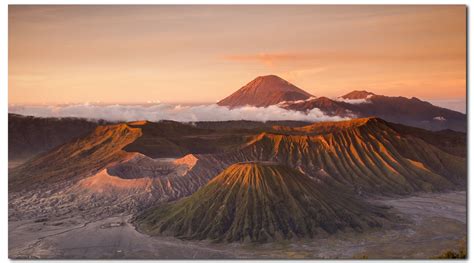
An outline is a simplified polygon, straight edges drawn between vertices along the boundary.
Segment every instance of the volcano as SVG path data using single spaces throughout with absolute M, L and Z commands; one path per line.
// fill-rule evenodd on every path
M 466 134 L 452 131 L 434 132 L 387 122 L 377 118 L 364 118 L 338 122 L 327 122 L 290 126 L 284 122 L 270 126 L 266 123 L 249 125 L 243 121 L 219 122 L 211 126 L 207 123 L 188 124 L 169 121 L 154 122 L 135 122 L 100 126 L 87 135 L 55 148 L 11 170 L 9 174 L 9 184 L 11 193 L 43 188 L 55 188 L 64 189 L 64 185 L 86 185 L 83 180 L 108 174 L 124 181 L 145 178 L 152 180 L 153 198 L 160 200 L 178 199 L 191 194 L 232 164 L 252 161 L 279 162 L 332 185 L 345 185 L 360 194 L 404 195 L 419 191 L 440 191 L 457 189 L 465 184 L 466 172 Z M 187 168 L 170 162 L 191 155 L 194 164 Z M 239 128 L 248 125 L 248 129 Z
M 231 165 L 196 193 L 185 199 L 153 209 L 139 216 L 136 221 L 139 228 L 144 231 L 154 235 L 159 234 L 171 235 L 186 239 L 207 239 L 223 241 L 244 241 L 263 242 L 275 240 L 298 238 L 311 238 L 318 235 L 330 234 L 346 230 L 362 231 L 363 229 L 381 226 L 385 220 L 384 215 L 380 208 L 373 207 L 355 198 L 320 184 L 310 177 L 296 170 L 280 164 L 268 162 L 248 162 Z
M 381 119 L 372 117 L 338 122 L 324 122 L 296 128 L 280 127 L 274 127 L 274 131 L 261 133 L 257 135 L 244 147 L 237 152 L 230 152 L 219 158 L 228 162 L 261 160 L 282 163 L 302 171 L 306 174 L 312 175 L 331 184 L 342 184 L 348 187 L 352 187 L 357 193 L 397 194 L 404 195 L 419 191 L 425 191 L 429 192 L 455 189 L 465 183 L 467 173 L 465 164 L 466 160 L 457 146 L 465 145 L 465 141 L 453 131 L 449 134 L 428 132 L 426 135 L 418 129 L 408 129 L 404 126 L 386 122 Z M 441 142 L 451 136 L 457 139 L 451 139 L 447 145 Z
M 438 192 L 466 188 L 466 134 L 450 131 L 434 132 L 387 122 L 376 117 L 337 122 L 326 122 L 288 126 L 287 122 L 260 123 L 250 123 L 243 121 L 189 124 L 170 121 L 150 122 L 133 122 L 99 126 L 86 136 L 75 139 L 38 156 L 9 171 L 9 194 L 11 209 L 16 209 L 12 216 L 23 218 L 40 215 L 49 216 L 80 208 L 110 215 L 116 212 L 144 210 L 159 203 L 174 201 L 192 195 L 211 180 L 234 164 L 252 162 L 267 164 L 268 162 L 281 164 L 283 171 L 295 170 L 312 179 L 322 193 L 332 196 L 325 188 L 363 198 L 375 195 L 391 196 L 396 195 L 408 195 L 418 192 Z M 279 232 L 270 239 L 291 238 L 288 232 Z M 296 235 L 310 237 L 315 231 Z M 250 240 L 260 240 L 264 237 L 251 236 Z M 57 207 L 58 200 L 65 205 Z M 118 206 L 116 200 L 123 200 Z M 223 238 L 231 240 L 235 237 Z
M 315 97 L 285 80 L 275 75 L 259 76 L 229 96 L 218 102 L 217 105 L 235 108 L 246 106 L 265 107 L 274 105 L 289 110 L 308 112 L 314 109 L 318 109 L 328 116 L 337 116 L 347 118 L 362 118 L 375 116 L 391 122 L 437 131 L 448 129 L 464 132 L 467 130 L 467 119 L 466 114 L 440 107 L 414 97 L 410 98 L 399 96 L 388 96 L 376 94 L 365 90 L 356 90 L 339 97 L 333 99 L 325 97 Z
M 231 108 L 241 107 L 248 105 L 258 107 L 265 107 L 278 104 L 283 102 L 292 101 L 306 100 L 312 97 L 312 95 L 281 78 L 274 75 L 270 75 L 266 76 L 259 76 L 229 96 L 218 102 L 217 104 L 221 106 L 227 106 Z

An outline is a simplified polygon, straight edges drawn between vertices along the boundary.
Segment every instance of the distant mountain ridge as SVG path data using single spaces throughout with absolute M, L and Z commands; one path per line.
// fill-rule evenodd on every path
M 38 154 L 40 154 L 52 149 L 73 139 L 87 134 L 93 131 L 99 125 L 108 123 L 102 120 L 93 121 L 77 118 L 44 118 L 14 114 L 8 113 L 8 135 L 9 139 L 8 156 L 9 160 L 27 160 Z
M 374 93 L 363 90 L 364 91 L 353 91 L 347 94 L 342 96 L 341 98 L 348 99 L 365 99 L 369 98 L 374 95 L 375 95 Z
M 393 97 L 380 95 L 364 90 L 356 90 L 334 99 L 323 97 L 315 97 L 286 81 L 274 75 L 270 75 L 257 78 L 228 97 L 218 102 L 219 105 L 234 108 L 248 105 L 258 107 L 267 107 L 272 105 L 276 105 L 284 109 L 308 112 L 313 109 L 317 108 L 327 115 L 332 116 L 338 116 L 352 118 L 361 118 L 373 116 L 379 117 L 388 121 L 431 130 L 437 130 L 450 129 L 465 132 L 467 129 L 467 118 L 466 114 L 436 106 L 430 103 L 417 98 Z

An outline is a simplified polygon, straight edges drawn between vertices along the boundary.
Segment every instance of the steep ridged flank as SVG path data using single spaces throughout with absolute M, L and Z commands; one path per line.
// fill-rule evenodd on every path
M 126 124 L 99 126 L 89 135 L 58 147 L 45 154 L 41 155 L 36 158 L 13 170 L 9 176 L 9 183 L 12 191 L 22 190 L 30 186 L 37 186 L 36 184 L 41 182 L 46 187 L 51 184 L 63 182 L 65 180 L 69 182 L 78 180 L 82 177 L 92 174 L 112 164 L 126 159 L 129 154 L 121 149 L 142 135 L 141 129 L 130 127 Z
M 242 140 L 239 135 L 236 140 L 224 141 L 214 134 L 211 141 L 220 140 L 219 146 L 215 145 L 208 146 L 207 139 L 201 140 L 196 135 L 207 135 L 210 131 L 206 129 L 193 129 L 191 125 L 168 121 L 155 123 L 141 121 L 117 125 L 101 126 L 87 136 L 67 143 L 12 170 L 9 175 L 10 202 L 11 216 L 21 218 L 33 215 L 52 216 L 65 210 L 92 211 L 109 215 L 125 211 L 134 212 L 157 202 L 175 200 L 193 193 L 224 169 L 210 155 L 202 156 L 189 154 L 177 159 L 172 158 L 175 154 L 156 144 L 147 144 L 153 153 L 165 152 L 170 157 L 154 159 L 138 152 L 130 152 L 126 150 L 128 146 L 145 136 L 146 141 L 139 141 L 138 145 L 158 141 L 166 135 L 173 136 L 173 140 L 181 142 L 184 149 L 192 149 L 204 145 L 204 151 L 213 150 L 217 147 L 226 147 L 230 143 L 239 143 L 234 141 Z M 29 209 L 30 205 L 38 206 L 35 210 Z M 96 209 L 97 204 L 101 204 L 102 209 Z M 232 135 L 227 133 L 223 139 Z
M 316 123 L 297 128 L 286 127 L 264 128 L 252 130 L 213 130 L 172 122 L 139 122 L 99 127 L 96 131 L 81 139 L 75 140 L 11 170 L 9 174 L 9 204 L 13 215 L 21 218 L 25 213 L 48 216 L 65 209 L 81 209 L 85 211 L 99 203 L 108 209 L 96 209 L 99 213 L 133 212 L 154 204 L 178 199 L 192 194 L 230 165 L 240 162 L 253 161 L 265 161 L 278 162 L 298 170 L 326 185 L 351 188 L 346 191 L 361 194 L 380 194 L 384 195 L 409 194 L 418 191 L 441 191 L 466 187 L 465 135 L 448 131 L 437 133 L 398 125 L 373 118 L 367 118 L 341 122 Z M 158 143 L 161 137 L 192 153 L 173 160 L 174 153 L 168 153 L 163 145 Z M 136 151 L 128 152 L 127 148 L 133 143 Z M 28 204 L 34 205 L 38 209 L 31 209 Z M 152 153 L 151 157 L 144 153 Z
M 223 241 L 257 241 L 262 242 L 276 240 L 298 238 L 310 238 L 320 235 L 331 234 L 340 231 L 361 231 L 368 228 L 381 226 L 386 220 L 381 210 L 371 206 L 351 196 L 319 184 L 312 178 L 286 166 L 280 164 L 264 162 L 234 163 L 201 189 L 188 198 L 153 209 L 139 216 L 136 220 L 139 229 L 153 235 L 171 235 L 186 239 L 207 239 Z
M 434 144 L 447 136 L 445 133 L 440 134 L 388 123 L 378 118 L 366 118 L 347 121 L 316 123 L 306 126 L 294 128 L 281 126 L 256 135 L 239 149 L 227 146 L 221 143 L 214 143 L 214 147 L 226 149 L 225 153 L 201 154 L 193 154 L 196 163 L 186 177 L 178 176 L 170 182 L 174 187 L 169 188 L 168 177 L 160 177 L 155 181 L 161 185 L 155 188 L 158 199 L 165 200 L 178 198 L 190 194 L 231 164 L 244 161 L 274 161 L 283 163 L 303 171 L 309 175 L 322 178 L 333 183 L 344 184 L 367 193 L 404 194 L 416 191 L 431 191 L 451 189 L 455 187 L 465 187 L 466 169 L 466 160 L 462 153 L 462 139 L 457 141 L 458 133 L 450 136 L 451 148 L 443 144 L 442 150 Z M 144 162 L 153 163 L 148 156 L 139 156 L 122 150 L 142 137 L 150 138 L 147 142 L 170 133 L 175 135 L 179 132 L 184 133 L 176 138 L 182 141 L 188 140 L 192 147 L 183 144 L 183 148 L 193 151 L 203 151 L 195 148 L 202 146 L 205 148 L 221 134 L 205 129 L 201 131 L 183 124 L 162 122 L 156 124 L 143 122 L 98 127 L 91 135 L 59 147 L 11 171 L 9 184 L 13 192 L 27 189 L 41 182 L 49 188 L 55 183 L 70 184 L 86 177 L 94 175 L 105 169 L 112 169 L 116 166 L 140 167 Z M 224 133 L 222 142 L 231 145 L 238 145 L 244 136 L 240 134 Z M 160 151 L 166 151 L 162 147 L 154 146 Z M 201 134 L 206 140 L 200 140 Z
M 397 132 L 389 127 L 385 121 L 375 118 L 365 118 L 348 121 L 331 123 L 318 123 L 300 128 L 285 128 L 273 133 L 262 133 L 258 135 L 239 151 L 221 156 L 221 160 L 229 164 L 244 161 L 269 161 L 282 163 L 298 169 L 307 174 L 334 185 L 346 185 L 358 193 L 381 194 L 407 194 L 417 191 L 439 191 L 465 187 L 466 177 L 466 159 L 443 151 L 419 138 L 408 135 L 402 136 Z
M 209 129 L 197 128 L 189 124 L 170 121 L 162 121 L 154 123 L 145 121 L 132 122 L 114 125 L 100 126 L 86 136 L 69 142 L 54 149 L 12 170 L 9 183 L 13 192 L 37 187 L 38 182 L 48 187 L 56 183 L 70 183 L 96 174 L 104 169 L 128 163 L 129 165 L 140 166 L 139 160 L 153 162 L 151 158 L 181 158 L 191 153 L 203 153 L 223 151 L 227 149 L 239 148 L 251 131 L 244 133 L 238 131 L 235 135 L 231 132 L 220 133 Z M 194 169 L 206 175 L 190 179 L 200 181 L 200 186 L 208 180 L 200 180 L 217 174 L 211 167 L 207 173 L 198 167 Z

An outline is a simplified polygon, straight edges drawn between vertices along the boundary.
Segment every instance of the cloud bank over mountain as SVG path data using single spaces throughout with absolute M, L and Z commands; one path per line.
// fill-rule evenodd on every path
M 307 112 L 296 111 L 283 109 L 277 106 L 259 107 L 247 106 L 231 109 L 215 104 L 188 106 L 169 104 L 135 105 L 106 105 L 84 104 L 72 104 L 74 105 L 46 106 L 27 106 L 11 105 L 8 112 L 12 113 L 42 117 L 74 117 L 92 119 L 101 119 L 113 121 L 123 121 L 146 120 L 153 121 L 166 120 L 170 120 L 186 122 L 203 121 L 249 120 L 256 121 L 283 120 L 292 120 L 316 122 L 319 121 L 335 121 L 347 119 L 337 116 L 329 116 L 325 114 L 319 109 L 315 108 Z
M 372 102 L 368 99 L 371 97 L 360 99 L 348 99 L 340 97 L 339 97 L 334 100 L 338 101 L 343 102 L 351 104 L 357 104 L 370 103 Z

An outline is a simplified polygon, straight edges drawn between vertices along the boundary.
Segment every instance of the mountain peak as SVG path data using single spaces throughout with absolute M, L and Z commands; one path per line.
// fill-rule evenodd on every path
M 274 79 L 276 80 L 280 80 L 287 81 L 282 78 L 276 75 L 271 74 L 269 75 L 258 76 L 256 79 L 270 80 Z
M 264 76 L 260 76 L 256 78 L 231 95 L 218 102 L 218 105 L 231 107 L 231 108 L 244 106 L 248 105 L 258 107 L 265 107 L 287 101 L 305 100 L 313 96 L 312 95 L 281 78 L 275 75 L 268 75 Z
M 355 90 L 341 97 L 344 99 L 365 99 L 371 97 L 369 96 L 377 95 L 373 93 L 363 90 Z
M 368 204 L 322 185 L 315 180 L 299 171 L 282 164 L 266 162 L 250 162 L 231 165 L 202 188 L 188 198 L 183 199 L 175 203 L 159 207 L 138 217 L 137 222 L 140 229 L 153 235 L 168 234 L 187 239 L 205 239 L 229 241 L 252 241 L 262 242 L 274 240 L 311 237 L 321 234 L 332 233 L 348 228 L 361 229 L 380 226 L 383 219 L 380 216 L 382 212 Z M 192 222 L 200 222 L 198 226 Z
M 249 89 L 267 89 L 273 91 L 290 91 L 297 90 L 306 93 L 302 90 L 301 90 L 289 82 L 282 78 L 276 75 L 265 75 L 263 76 L 259 76 L 250 82 L 245 86 Z

